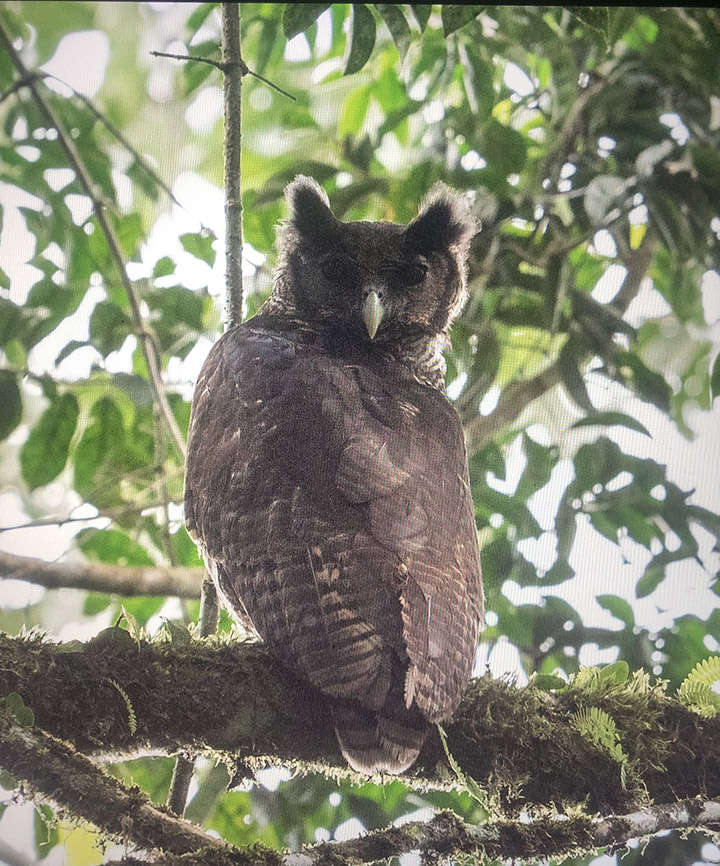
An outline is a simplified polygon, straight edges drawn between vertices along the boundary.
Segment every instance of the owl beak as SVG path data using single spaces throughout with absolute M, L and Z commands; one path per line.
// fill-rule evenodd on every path
M 364 303 L 362 310 L 362 316 L 370 339 L 374 338 L 382 320 L 384 312 L 383 306 L 377 292 L 371 291 L 368 295 Z

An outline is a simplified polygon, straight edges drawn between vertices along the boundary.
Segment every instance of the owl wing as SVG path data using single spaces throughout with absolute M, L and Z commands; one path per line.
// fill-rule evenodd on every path
M 418 383 L 397 383 L 357 370 L 356 379 L 364 412 L 352 413 L 360 428 L 343 453 L 340 470 L 341 486 L 347 497 L 358 500 L 364 491 L 371 537 L 398 560 L 403 583 L 400 597 L 403 623 L 403 639 L 409 661 L 405 684 L 406 707 L 415 702 L 430 721 L 439 721 L 450 716 L 461 699 L 471 673 L 483 610 L 480 563 L 463 432 L 458 415 L 443 394 Z M 393 481 L 392 491 L 383 491 L 373 478 Z M 346 478 L 357 479 L 357 488 L 344 483 Z M 355 580 L 359 580 L 363 562 L 358 562 Z
M 470 673 L 481 612 L 480 572 L 462 433 L 455 411 L 437 391 L 401 377 L 394 378 L 258 329 L 242 326 L 227 333 L 211 351 L 196 389 L 190 435 L 186 487 L 187 526 L 214 570 L 221 590 L 241 616 L 245 611 L 269 646 L 328 696 L 357 701 L 368 710 L 379 711 L 399 689 L 409 708 L 414 702 L 430 720 L 447 717 L 459 701 Z

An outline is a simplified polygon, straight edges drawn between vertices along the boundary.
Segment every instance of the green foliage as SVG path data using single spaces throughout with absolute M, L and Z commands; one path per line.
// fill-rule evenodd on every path
M 127 710 L 128 718 L 128 726 L 131 734 L 135 734 L 137 727 L 137 719 L 136 714 L 129 697 L 126 692 L 115 680 L 111 680 L 111 683 L 123 699 Z
M 708 718 L 718 715 L 720 711 L 720 694 L 718 690 L 720 683 L 720 657 L 716 656 L 701 660 L 683 681 L 678 691 L 678 696 L 681 701 L 701 715 Z
M 575 714 L 572 719 L 573 725 L 583 738 L 589 741 L 599 748 L 607 751 L 613 759 L 622 765 L 627 760 L 620 743 L 614 720 L 604 711 L 596 707 L 589 707 Z
M 11 692 L 2 699 L 2 705 L 5 712 L 8 713 L 15 722 L 22 727 L 32 727 L 35 722 L 34 712 L 24 704 L 22 697 L 17 692 Z
M 67 393 L 60 396 L 46 409 L 37 425 L 32 430 L 22 449 L 20 457 L 23 478 L 31 490 L 48 483 L 57 477 L 66 465 L 71 442 L 75 433 L 79 412 L 77 399 L 73 394 Z
M 711 303 L 719 269 L 720 133 L 717 122 L 720 22 L 714 9 L 259 3 L 242 5 L 242 54 L 249 67 L 296 97 L 293 102 L 250 75 L 243 79 L 243 224 L 245 240 L 268 259 L 245 277 L 245 302 L 252 316 L 270 291 L 275 225 L 284 215 L 282 188 L 300 171 L 318 178 L 341 218 L 411 220 L 423 195 L 438 179 L 471 194 L 482 227 L 471 250 L 468 304 L 450 337 L 447 380 L 466 429 L 489 616 L 484 640 L 487 651 L 510 644 L 536 685 L 562 701 L 575 689 L 628 690 L 642 704 L 641 668 L 669 679 L 682 701 L 705 715 L 718 709 L 707 648 L 720 632 L 720 604 L 710 602 L 700 616 L 682 596 L 658 626 L 637 599 L 665 609 L 670 584 L 719 595 L 713 547 L 720 541 L 720 520 L 703 471 L 678 469 L 673 443 L 692 436 L 720 391 L 720 360 Z M 56 135 L 4 50 L 0 55 L 0 161 L 4 250 L 0 282 L 0 450 L 3 489 L 33 523 L 57 520 L 75 554 L 112 566 L 198 565 L 197 552 L 181 524 L 182 460 L 158 414 L 132 311 L 106 237 Z M 178 425 L 186 432 L 195 357 L 220 330 L 220 227 L 182 185 L 188 174 L 220 187 L 222 126 L 211 109 L 223 82 L 215 67 L 151 57 L 136 48 L 184 42 L 190 54 L 220 60 L 218 4 L 204 3 L 172 16 L 160 6 L 6 3 L 0 18 L 30 70 L 48 62 L 70 33 L 102 34 L 107 41 L 107 68 L 89 51 L 81 61 L 98 74 L 99 89 L 87 98 L 42 79 L 35 84 L 75 142 L 121 246 Z M 225 768 L 205 767 L 189 813 L 241 844 L 296 845 L 329 835 L 353 817 L 370 830 L 422 808 L 444 807 L 477 817 L 477 803 L 467 794 L 410 794 L 402 784 L 357 788 L 312 776 L 225 795 Z M 73 614 L 111 646 L 160 628 L 181 652 L 197 607 L 92 593 L 78 600 Z M 584 739 L 621 762 L 636 746 L 615 739 L 611 722 L 624 729 L 618 709 L 599 704 L 576 722 Z M 50 591 L 26 609 L 0 608 L 0 626 L 60 628 L 74 618 Z M 171 764 L 146 760 L 115 768 L 161 802 L 167 791 Z M 581 654 L 597 647 L 618 661 L 592 674 L 581 667 Z M 52 816 L 43 812 L 36 821 L 43 856 L 57 844 Z M 638 727 L 638 750 L 650 764 L 662 760 Z M 700 854 L 691 842 L 667 862 L 692 863 Z M 590 585 L 597 604 L 592 611 L 573 589 Z M 25 552 L 45 554 L 34 530 Z M 592 568 L 595 549 L 608 557 L 602 568 Z

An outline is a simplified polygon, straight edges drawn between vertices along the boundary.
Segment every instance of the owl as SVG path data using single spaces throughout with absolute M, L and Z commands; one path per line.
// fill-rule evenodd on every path
M 483 609 L 480 563 L 463 432 L 458 416 L 442 390 L 449 328 L 466 298 L 466 258 L 475 224 L 465 200 L 440 183 L 426 196 L 415 219 L 408 226 L 384 222 L 341 222 L 332 213 L 327 195 L 314 180 L 299 175 L 286 189 L 289 217 L 278 229 L 276 278 L 272 294 L 254 318 L 227 331 L 210 352 L 196 385 L 189 433 L 185 501 L 187 527 L 230 610 L 266 643 L 268 650 L 327 699 L 341 751 L 351 766 L 362 773 L 402 773 L 415 762 L 431 725 L 451 717 L 471 675 Z

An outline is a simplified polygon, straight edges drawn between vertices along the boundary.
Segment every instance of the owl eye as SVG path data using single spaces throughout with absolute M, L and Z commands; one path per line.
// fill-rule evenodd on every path
M 409 287 L 417 286 L 424 281 L 427 271 L 427 266 L 421 263 L 415 263 L 397 271 L 397 277 L 399 282 L 403 285 Z
M 352 263 L 345 259 L 337 257 L 331 257 L 322 262 L 321 266 L 321 270 L 325 278 L 329 281 L 335 283 L 340 283 L 348 280 L 352 273 Z

